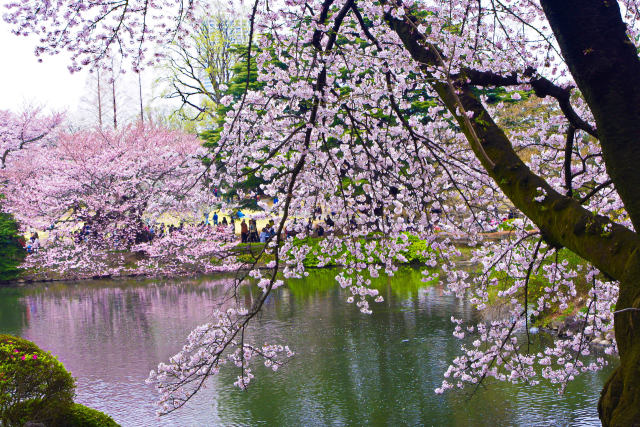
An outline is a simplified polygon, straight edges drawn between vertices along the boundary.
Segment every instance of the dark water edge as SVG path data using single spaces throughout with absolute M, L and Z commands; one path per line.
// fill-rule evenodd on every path
M 387 282 L 377 284 L 386 301 L 375 305 L 373 315 L 362 315 L 354 305 L 345 303 L 346 293 L 334 285 L 332 270 L 315 270 L 305 280 L 295 280 L 269 297 L 264 312 L 256 321 L 253 337 L 257 342 L 284 343 L 296 350 L 296 356 L 276 374 L 263 367 L 256 368 L 256 380 L 245 393 L 232 386 L 239 371 L 224 368 L 219 376 L 211 380 L 208 388 L 180 411 L 159 419 L 155 415 L 156 391 L 143 383 L 149 371 L 180 349 L 190 329 L 207 321 L 207 316 L 224 296 L 230 281 L 222 276 L 196 279 L 91 281 L 70 283 L 59 282 L 0 289 L 0 332 L 21 335 L 57 355 L 78 380 L 77 401 L 110 414 L 124 426 L 172 426 L 265 425 L 271 426 L 360 425 L 599 425 L 596 407 L 599 392 L 609 372 L 589 373 L 572 382 L 562 397 L 549 385 L 529 386 L 494 383 L 478 389 L 437 395 L 432 391 L 439 386 L 449 362 L 458 354 L 459 341 L 452 337 L 451 314 L 471 320 L 475 316 L 470 306 L 445 294 L 440 287 L 422 285 L 417 271 L 406 270 Z M 246 288 L 240 296 L 249 305 L 254 297 Z M 534 345 L 549 337 L 536 335 Z

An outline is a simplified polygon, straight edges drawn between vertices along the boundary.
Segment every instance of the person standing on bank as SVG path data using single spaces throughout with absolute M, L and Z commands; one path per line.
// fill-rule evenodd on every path
M 242 243 L 246 243 L 248 238 L 249 230 L 247 225 L 244 219 L 243 219 L 241 223 L 241 241 Z

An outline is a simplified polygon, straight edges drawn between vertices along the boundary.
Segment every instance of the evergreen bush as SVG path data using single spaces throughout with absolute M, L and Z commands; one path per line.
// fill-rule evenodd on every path
M 119 427 L 119 425 L 108 415 L 95 409 L 76 403 L 74 403 L 65 414 L 58 419 L 54 425 L 57 427 Z
M 0 212 L 0 281 L 5 281 L 15 279 L 21 271 L 18 267 L 23 261 L 26 256 L 26 251 L 19 241 L 19 233 L 18 224 L 9 213 Z
M 48 425 L 52 424 L 64 414 L 68 412 L 73 403 L 75 382 L 72 376 L 65 369 L 62 363 L 49 353 L 42 350 L 32 342 L 8 335 L 0 335 L 0 423 L 4 426 L 21 426 L 28 421 L 39 422 Z

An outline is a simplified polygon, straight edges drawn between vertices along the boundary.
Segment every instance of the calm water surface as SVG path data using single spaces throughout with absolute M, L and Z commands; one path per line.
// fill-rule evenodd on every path
M 459 343 L 452 335 L 451 315 L 472 319 L 471 307 L 445 294 L 437 287 L 421 287 L 418 273 L 408 269 L 380 287 L 386 301 L 375 306 L 373 315 L 361 315 L 355 306 L 345 303 L 346 294 L 333 284 L 333 271 L 315 271 L 307 279 L 294 281 L 271 296 L 261 317 L 255 322 L 254 340 L 287 343 L 297 355 L 277 373 L 258 367 L 255 381 L 245 393 L 232 386 L 239 372 L 225 368 L 200 395 L 178 412 L 158 419 L 155 414 L 156 389 L 143 383 L 149 371 L 178 351 L 190 329 L 203 322 L 224 296 L 230 281 L 221 277 L 164 281 L 95 281 L 0 289 L 0 332 L 21 335 L 57 355 L 77 379 L 77 400 L 107 413 L 124 426 L 217 426 L 416 425 L 457 426 L 480 425 L 599 425 L 596 407 L 599 392 L 609 372 L 589 374 L 572 383 L 565 394 L 559 397 L 553 388 L 542 385 L 534 387 L 492 384 L 474 393 L 456 392 L 438 396 L 432 391 L 439 386 L 449 361 L 457 354 Z M 241 294 L 247 305 L 253 298 L 247 289 Z

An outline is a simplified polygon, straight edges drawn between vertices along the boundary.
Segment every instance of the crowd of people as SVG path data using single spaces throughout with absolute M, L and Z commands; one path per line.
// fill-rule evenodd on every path
M 134 231 L 123 229 L 108 233 L 108 239 L 117 244 L 126 241 L 138 243 L 150 242 L 157 238 L 162 238 L 177 232 L 182 232 L 186 227 L 211 228 L 218 232 L 228 232 L 232 235 L 236 233 L 236 221 L 240 221 L 239 226 L 241 243 L 267 243 L 277 232 L 274 220 L 269 220 L 265 226 L 259 229 L 257 219 L 247 218 L 243 211 L 239 210 L 230 215 L 229 219 L 215 211 L 210 221 L 210 212 L 204 212 L 204 220 L 196 224 L 188 224 L 182 221 L 177 224 L 167 224 L 160 222 L 153 223 L 147 220 L 138 228 Z M 283 237 L 295 237 L 299 235 L 322 237 L 335 226 L 334 222 L 328 214 L 324 220 L 320 217 L 320 221 L 315 224 L 311 218 L 308 219 L 306 225 L 302 226 L 302 220 L 295 219 L 286 225 Z M 71 234 L 73 239 L 76 243 L 82 243 L 99 238 L 98 229 L 90 224 L 85 224 Z M 33 231 L 28 240 L 21 238 L 21 243 L 28 253 L 38 253 L 41 243 L 37 232 Z M 56 228 L 54 224 L 47 230 L 52 231 Z
M 258 233 L 257 221 L 254 219 L 250 219 L 248 225 L 244 218 L 240 223 L 241 239 L 241 243 L 246 243 L 259 242 L 264 243 L 271 237 L 276 234 L 275 231 L 275 225 L 272 220 Z
M 37 253 L 40 247 L 40 243 L 39 236 L 37 232 L 33 232 L 30 237 L 28 241 L 24 241 L 24 239 L 23 239 L 19 242 L 24 246 L 27 253 Z
M 274 221 L 270 220 L 263 228 L 259 230 L 257 222 L 254 218 L 248 220 L 242 219 L 240 225 L 240 239 L 242 243 L 264 243 L 277 234 Z M 327 216 L 325 220 L 321 221 L 314 225 L 312 218 L 308 219 L 306 225 L 302 227 L 297 218 L 287 224 L 284 231 L 284 238 L 295 237 L 304 234 L 304 236 L 313 236 L 320 237 L 324 236 L 327 232 L 326 228 L 332 231 L 335 224 L 331 217 Z

